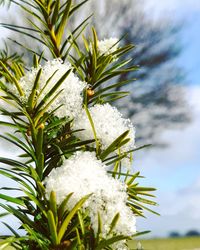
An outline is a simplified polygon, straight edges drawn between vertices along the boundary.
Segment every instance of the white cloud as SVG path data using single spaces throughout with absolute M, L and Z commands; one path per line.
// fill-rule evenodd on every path
M 194 87 L 186 87 L 186 100 L 188 100 L 190 106 L 190 110 L 192 118 L 192 122 L 186 125 L 184 129 L 168 130 L 164 132 L 160 138 L 158 136 L 158 142 L 163 141 L 169 144 L 169 147 L 165 148 L 166 149 L 161 148 L 161 149 L 157 148 L 149 151 L 150 152 L 141 152 L 142 155 L 137 156 L 136 159 L 140 164 L 142 158 L 146 158 L 142 160 L 142 165 L 150 165 L 156 167 L 156 164 L 160 169 L 160 163 L 163 167 L 169 168 L 173 166 L 177 165 L 177 167 L 183 164 L 196 162 L 199 158 L 200 138 L 200 103 L 199 99 L 200 93 L 200 86 L 196 86 Z
M 154 186 L 158 188 L 157 197 L 157 201 L 160 205 L 156 210 L 161 214 L 161 218 L 150 214 L 148 219 L 144 221 L 139 220 L 139 227 L 143 230 L 149 229 L 153 231 L 150 236 L 164 236 L 169 232 L 173 230 L 177 230 L 183 233 L 190 229 L 196 229 L 200 230 L 199 222 L 200 218 L 199 207 L 200 209 L 200 159 L 199 155 L 200 141 L 200 103 L 199 99 L 200 95 L 200 86 L 191 86 L 186 88 L 186 98 L 191 106 L 190 111 L 193 115 L 193 121 L 186 128 L 179 131 L 166 131 L 161 137 L 170 143 L 170 147 L 163 149 L 153 149 L 148 152 L 142 152 L 135 156 L 137 160 L 136 160 L 135 165 L 140 169 L 142 174 L 147 177 L 145 184 Z
M 199 211 L 200 205 L 200 178 L 199 178 L 192 183 L 187 187 L 182 189 L 181 189 L 174 193 L 166 193 L 165 198 L 160 197 L 161 201 L 161 204 L 160 211 L 163 216 L 175 216 L 181 214 L 185 214 L 187 218 L 196 219 L 200 220 L 200 215 Z M 171 204 L 170 206 L 168 205 Z
M 138 229 L 142 231 L 143 230 L 150 230 L 153 232 L 146 237 L 164 237 L 170 233 L 168 232 L 174 231 L 178 231 L 183 235 L 188 231 L 192 229 L 200 230 L 200 223 L 199 225 L 200 215 L 199 211 L 200 203 L 200 178 L 186 188 L 185 189 L 181 189 L 174 193 L 168 192 L 160 192 L 157 198 L 159 203 L 159 207 L 153 209 L 160 213 L 160 216 L 152 215 L 154 214 L 147 213 L 147 220 L 141 219 L 138 220 Z

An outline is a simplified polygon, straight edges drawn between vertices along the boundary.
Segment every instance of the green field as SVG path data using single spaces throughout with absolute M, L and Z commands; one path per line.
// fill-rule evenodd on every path
M 140 241 L 144 250 L 200 250 L 200 237 L 189 237 L 185 238 L 178 238 L 160 239 L 142 240 Z M 134 243 L 131 242 L 129 246 L 131 250 L 132 249 L 136 249 L 137 243 L 134 242 Z
M 179 238 L 171 239 L 173 238 L 167 239 L 160 239 L 142 240 L 140 241 L 144 250 L 200 250 L 200 237 L 188 237 L 186 238 Z M 137 248 L 137 242 L 134 241 L 129 244 L 130 249 L 132 249 L 136 250 Z M 9 248 L 9 247 L 4 250 L 13 250 L 13 248 Z

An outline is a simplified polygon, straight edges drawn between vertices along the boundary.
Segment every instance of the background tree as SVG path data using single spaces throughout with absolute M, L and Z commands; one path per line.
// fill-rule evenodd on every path
M 172 238 L 177 238 L 181 237 L 180 233 L 176 231 L 173 231 L 169 233 L 169 237 Z
M 122 101 L 117 103 L 119 109 L 133 120 L 138 132 L 137 144 L 142 144 L 149 143 L 158 144 L 158 135 L 164 130 L 168 128 L 176 128 L 184 125 L 191 120 L 186 103 L 184 99 L 184 88 L 183 84 L 184 78 L 184 71 L 177 66 L 176 61 L 181 52 L 181 45 L 177 43 L 180 24 L 172 24 L 171 20 L 165 18 L 153 20 L 145 10 L 145 1 L 127 0 L 120 1 L 114 0 L 106 1 L 90 0 L 85 6 L 79 16 L 71 18 L 70 25 L 72 29 L 77 27 L 81 21 L 86 19 L 92 12 L 95 15 L 90 20 L 96 28 L 99 37 L 103 39 L 110 36 L 123 37 L 122 42 L 125 43 L 133 42 L 136 46 L 131 56 L 135 58 L 134 63 L 140 66 L 139 70 L 132 73 L 128 72 L 122 76 L 120 80 L 127 81 L 131 79 L 139 79 L 136 81 L 132 80 L 126 87 L 127 90 L 131 90 L 132 94 Z M 30 39 L 28 36 L 27 40 L 23 40 L 23 46 L 29 47 Z M 39 52 L 44 49 L 38 47 Z M 34 42 L 31 41 L 32 48 Z
M 194 229 L 190 230 L 184 235 L 187 237 L 189 237 L 200 236 L 200 234 L 198 230 Z

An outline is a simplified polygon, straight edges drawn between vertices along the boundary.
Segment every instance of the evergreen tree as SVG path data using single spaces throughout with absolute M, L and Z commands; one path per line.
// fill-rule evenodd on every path
M 129 72 L 133 72 L 138 68 L 127 59 L 123 59 L 133 48 L 132 44 L 122 45 L 119 40 L 114 39 L 100 40 L 94 27 L 88 37 L 83 35 L 86 20 L 72 30 L 68 26 L 70 19 L 77 15 L 85 2 L 50 0 L 10 0 L 29 15 L 31 27 L 6 24 L 4 26 L 41 44 L 44 49 L 42 53 L 31 45 L 27 48 L 22 42 L 14 41 L 32 56 L 32 64 L 25 62 L 16 54 L 11 54 L 6 50 L 1 52 L 0 68 L 1 114 L 8 119 L 0 121 L 1 126 L 8 127 L 13 132 L 4 132 L 0 138 L 15 146 L 19 152 L 18 157 L 0 157 L 0 176 L 14 181 L 16 185 L 1 187 L 0 200 L 0 207 L 6 211 L 0 214 L 1 218 L 10 215 L 18 219 L 20 226 L 16 229 L 12 228 L 10 224 L 3 222 L 12 234 L 0 236 L 0 244 L 1 250 L 9 245 L 17 249 L 30 250 L 91 249 L 128 249 L 128 241 L 145 232 L 137 232 L 136 223 L 137 216 L 144 216 L 144 209 L 153 212 L 148 206 L 157 204 L 151 200 L 153 188 L 140 186 L 137 179 L 142 177 L 139 172 L 134 173 L 131 168 L 134 152 L 149 145 L 138 148 L 135 147 L 135 129 L 131 121 L 127 119 L 113 106 L 112 102 L 127 95 L 126 91 L 116 90 L 120 86 L 126 85 L 127 81 L 120 81 L 120 76 Z M 82 35 L 83 41 L 80 45 L 78 38 Z

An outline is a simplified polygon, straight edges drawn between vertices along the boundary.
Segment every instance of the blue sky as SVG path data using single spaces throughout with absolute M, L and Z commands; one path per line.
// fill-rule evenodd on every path
M 199 43 L 200 45 L 200 35 L 199 31 L 200 17 L 200 0 L 161 0 L 163 1 L 155 0 L 144 0 L 144 5 L 146 8 L 148 13 L 155 18 L 159 18 L 165 16 L 171 20 L 172 24 L 177 21 L 183 23 L 183 28 L 181 32 L 181 41 L 177 41 L 182 43 L 184 50 L 180 58 L 179 62 L 181 66 L 183 66 L 188 74 L 188 84 L 200 84 L 199 74 L 200 54 Z
M 199 27 L 200 21 L 200 10 L 198 11 L 194 11 L 193 14 L 189 13 L 188 17 L 188 21 L 185 25 L 185 27 L 182 32 L 182 36 L 185 49 L 183 54 L 181 58 L 180 59 L 180 65 L 182 65 L 186 70 L 188 74 L 188 79 L 190 84 L 200 84 L 199 74 L 200 56 L 200 51 L 199 47 L 200 41 Z
M 147 12 L 154 18 L 165 15 L 171 19 L 172 23 L 181 20 L 185 23 L 180 35 L 181 41 L 184 47 L 182 55 L 178 60 L 178 64 L 185 69 L 187 74 L 185 90 L 187 100 L 191 108 L 190 111 L 193 116 L 193 121 L 183 129 L 179 130 L 168 130 L 158 137 L 158 142 L 163 140 L 169 143 L 169 147 L 165 149 L 153 149 L 146 151 L 138 152 L 135 156 L 135 162 L 134 167 L 141 170 L 142 174 L 146 176 L 143 184 L 157 187 L 157 200 L 160 205 L 155 209 L 162 214 L 160 217 L 153 215 L 147 214 L 148 219 L 144 220 L 142 219 L 138 221 L 138 228 L 142 230 L 152 230 L 151 236 L 165 236 L 172 230 L 176 230 L 183 233 L 190 229 L 200 229 L 200 215 L 199 211 L 200 205 L 200 155 L 199 153 L 200 143 L 200 79 L 199 75 L 200 67 L 200 0 L 144 0 L 144 5 L 147 9 Z M 10 152 L 3 152 L 3 154 L 10 154 Z

